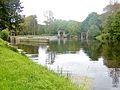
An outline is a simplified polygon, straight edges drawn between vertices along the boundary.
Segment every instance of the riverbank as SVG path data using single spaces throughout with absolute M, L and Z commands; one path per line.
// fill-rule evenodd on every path
M 52 72 L 45 68 L 40 65 L 36 64 L 31 60 L 24 56 L 23 56 L 20 54 L 13 51 L 8 48 L 7 43 L 0 39 L 0 89 L 3 90 L 78 90 L 77 86 L 73 85 L 69 80 L 64 78 L 65 77 L 61 77 L 53 72 Z

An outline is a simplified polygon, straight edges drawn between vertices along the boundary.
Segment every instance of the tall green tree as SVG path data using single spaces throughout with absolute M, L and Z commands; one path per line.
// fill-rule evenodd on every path
M 80 28 L 81 28 L 80 32 L 84 32 L 88 33 L 88 36 L 93 37 L 94 37 L 99 34 L 100 34 L 100 33 L 102 30 L 102 23 L 100 19 L 98 14 L 94 12 L 93 12 L 89 14 L 87 18 L 83 21 Z
M 33 35 L 37 34 L 38 26 L 38 24 L 36 18 L 37 18 L 36 15 L 32 15 L 25 17 L 24 22 L 24 31 L 21 31 L 25 33 L 23 34 L 29 35 L 27 34 L 32 35 Z
M 71 20 L 69 21 L 68 22 L 67 27 L 67 31 L 69 35 L 77 35 L 79 33 L 80 27 L 80 22 L 75 21 Z
M 90 39 L 94 38 L 99 35 L 101 34 L 101 32 L 98 27 L 99 26 L 97 26 L 93 24 L 93 26 L 92 24 L 90 28 L 87 32 L 88 38 Z
M 14 30 L 14 33 L 15 31 L 17 35 L 17 30 L 19 30 L 20 26 L 21 21 L 22 23 L 23 18 L 20 14 L 20 12 L 21 12 L 23 7 L 21 7 L 21 5 L 20 0 L 0 0 L 0 30 L 2 30 L 7 28 L 10 30 L 8 31 L 13 30 Z
M 42 35 L 46 34 L 45 29 L 45 25 L 38 24 L 38 30 L 37 35 Z

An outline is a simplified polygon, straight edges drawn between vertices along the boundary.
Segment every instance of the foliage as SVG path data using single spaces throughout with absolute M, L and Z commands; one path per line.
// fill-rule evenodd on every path
M 1 38 L 6 41 L 8 40 L 9 33 L 8 29 L 4 29 L 6 30 L 2 30 L 0 33 L 0 38 Z
M 79 33 L 80 29 L 80 22 L 70 20 L 69 22 L 68 20 L 67 29 L 69 35 L 77 35 Z
M 78 33 L 80 29 L 79 30 L 80 26 L 80 22 L 70 20 L 70 21 L 61 20 L 57 19 L 56 18 L 53 22 L 48 25 L 39 25 L 38 31 L 39 30 L 38 32 L 43 34 L 44 33 L 50 35 L 56 35 L 57 34 L 59 30 L 63 30 L 64 31 L 69 35 L 77 35 L 77 33 Z
M 38 25 L 36 18 L 37 18 L 36 15 L 31 15 L 24 18 L 24 23 L 22 23 L 22 27 L 25 29 L 21 32 L 23 35 L 35 35 L 37 33 Z
M 36 34 L 40 35 L 44 35 L 46 33 L 45 30 L 45 25 L 38 24 L 38 33 Z
M 120 40 L 120 11 L 117 12 L 111 16 L 108 17 L 107 22 L 104 28 L 104 33 L 109 33 L 109 39 L 113 41 Z
M 99 35 L 95 38 L 98 40 L 100 40 L 98 41 L 105 43 L 103 42 L 108 42 L 109 39 L 110 41 L 109 37 L 109 33 L 104 34 L 106 33 Z
M 21 0 L 0 0 L 0 30 L 2 30 L 8 28 L 10 30 L 14 30 L 16 33 L 17 29 L 18 31 L 20 27 L 19 26 L 19 25 L 22 21 L 22 15 L 21 17 L 20 13 L 22 10 L 22 8 L 20 4 L 21 4 L 20 1 Z
M 117 12 L 120 8 L 120 3 L 116 2 L 113 2 L 109 4 L 103 9 L 104 13 L 100 15 L 100 18 L 102 22 L 102 26 L 104 27 L 107 21 L 107 18 L 111 15 Z
M 99 35 L 101 34 L 101 32 L 97 26 L 96 25 L 92 25 L 88 31 L 87 32 L 88 38 L 94 38 Z
M 80 32 L 87 32 L 88 34 L 88 36 L 93 37 L 97 36 L 99 33 L 100 35 L 100 33 L 102 29 L 102 24 L 98 14 L 94 12 L 93 12 L 89 14 L 87 18 L 83 21 L 80 28 L 81 28 Z

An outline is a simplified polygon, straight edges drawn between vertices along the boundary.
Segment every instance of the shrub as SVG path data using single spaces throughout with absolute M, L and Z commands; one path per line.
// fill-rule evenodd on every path
M 6 28 L 4 31 L 3 29 L 0 33 L 0 38 L 1 38 L 6 41 L 8 40 L 9 32 Z

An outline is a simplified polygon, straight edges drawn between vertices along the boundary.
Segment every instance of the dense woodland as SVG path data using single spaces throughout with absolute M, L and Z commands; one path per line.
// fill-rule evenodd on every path
M 105 12 L 100 15 L 95 12 L 91 12 L 83 22 L 80 22 L 71 20 L 67 21 L 65 20 L 57 19 L 54 17 L 54 13 L 50 10 L 45 11 L 44 16 L 47 19 L 44 21 L 44 25 L 40 24 L 38 24 L 36 15 L 25 16 L 21 14 L 23 8 L 21 5 L 20 0 L 0 0 L 0 37 L 4 39 L 6 39 L 6 36 L 11 35 L 57 35 L 58 31 L 61 30 L 65 31 L 66 32 L 68 36 L 76 36 L 80 35 L 81 32 L 85 32 L 87 34 L 88 38 L 89 39 L 98 37 L 97 38 L 97 39 L 105 41 L 106 40 L 114 40 L 112 41 L 120 40 L 120 3 L 117 2 L 117 0 L 112 1 L 113 0 L 109 0 L 111 1 L 106 7 L 103 7 L 103 11 Z

